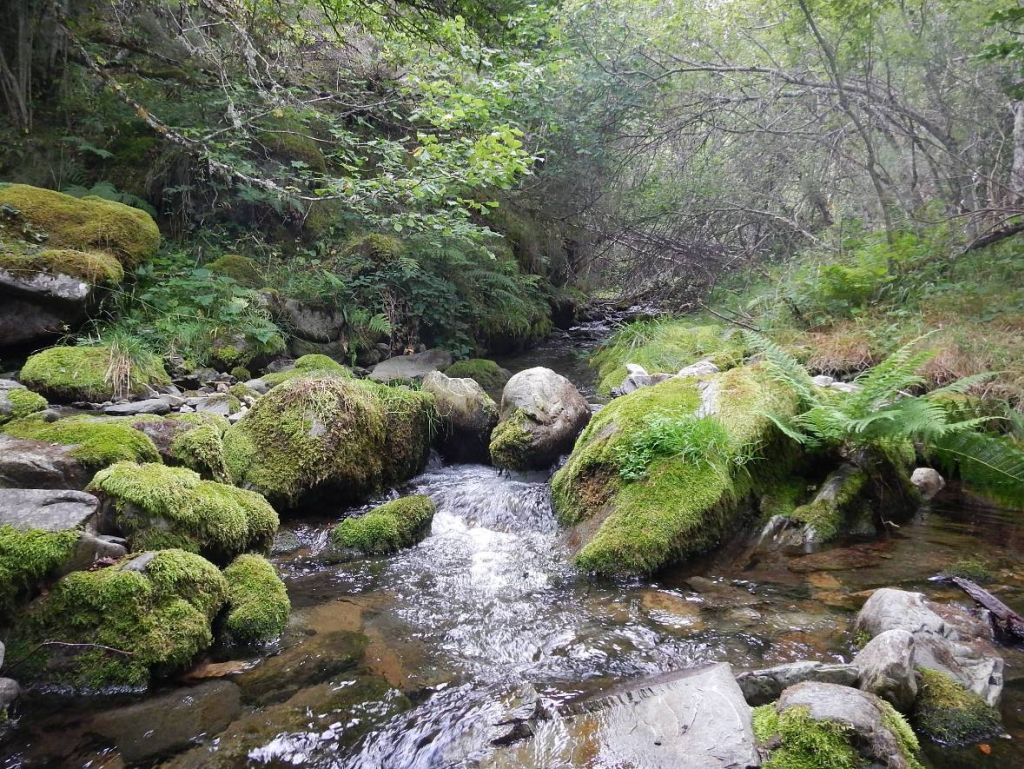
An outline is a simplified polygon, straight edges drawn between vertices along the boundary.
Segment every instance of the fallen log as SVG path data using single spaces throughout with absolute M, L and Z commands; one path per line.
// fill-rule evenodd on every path
M 1024 617 L 1018 614 L 997 598 L 972 581 L 961 577 L 954 577 L 950 580 L 963 590 L 975 601 L 990 612 L 993 623 L 997 630 L 1020 641 L 1024 641 Z

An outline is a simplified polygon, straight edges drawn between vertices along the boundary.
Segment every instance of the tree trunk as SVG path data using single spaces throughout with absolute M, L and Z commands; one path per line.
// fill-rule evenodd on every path
M 1021 205 L 1024 201 L 1024 100 L 1017 100 L 1012 103 L 1010 107 L 1014 117 L 1012 139 L 1013 137 L 1013 154 L 1009 185 L 1011 196 L 1011 205 Z

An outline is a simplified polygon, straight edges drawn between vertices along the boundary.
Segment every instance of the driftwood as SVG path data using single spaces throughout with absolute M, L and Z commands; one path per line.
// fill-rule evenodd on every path
M 993 623 L 997 630 L 1020 641 L 1024 641 L 1024 617 L 1018 614 L 997 598 L 972 581 L 958 577 L 954 577 L 950 580 L 963 590 L 975 601 L 990 612 Z

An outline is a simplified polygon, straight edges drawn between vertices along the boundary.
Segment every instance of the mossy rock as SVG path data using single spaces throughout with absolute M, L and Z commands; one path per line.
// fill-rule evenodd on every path
M 345 378 L 352 378 L 352 373 L 348 368 L 326 355 L 317 353 L 311 353 L 298 358 L 291 369 L 263 375 L 260 379 L 270 387 L 274 387 L 284 382 L 298 378 L 314 376 L 331 376 Z
M 169 548 L 173 547 L 201 554 L 218 562 L 227 562 L 244 551 L 268 548 L 278 527 L 278 516 L 262 496 L 254 492 L 203 479 L 192 470 L 161 465 L 122 462 L 98 472 L 87 490 L 101 497 L 103 511 L 128 540 L 132 550 Z
M 493 360 L 478 358 L 458 361 L 447 368 L 444 372 L 450 378 L 469 378 L 475 381 L 488 392 L 498 392 L 507 382 L 512 375 L 509 371 L 501 367 Z
M 120 461 L 159 462 L 160 456 L 154 443 L 147 435 L 133 427 L 133 421 L 129 418 L 77 415 L 50 422 L 38 414 L 12 421 L 0 428 L 0 432 L 19 438 L 35 440 L 75 447 L 69 454 L 89 469 L 96 470 Z
M 113 345 L 90 345 L 86 346 L 57 346 L 45 349 L 29 357 L 18 376 L 25 385 L 51 399 L 62 402 L 75 401 L 87 401 L 100 402 L 109 400 L 116 396 L 145 394 L 149 387 L 170 385 L 170 379 L 158 357 L 149 353 L 135 353 L 130 360 Z M 117 386 L 112 379 L 112 373 L 121 369 L 126 373 Z
M 19 618 L 8 640 L 10 658 L 18 660 L 19 678 L 51 685 L 61 685 L 82 691 L 147 687 L 152 679 L 182 670 L 213 642 L 211 622 L 227 599 L 227 583 L 218 568 L 198 555 L 172 549 L 128 558 L 111 567 L 70 574 L 59 581 L 47 595 L 34 601 Z
M 243 333 L 234 333 L 217 337 L 210 342 L 210 365 L 219 371 L 227 372 L 240 367 L 251 368 L 264 366 L 274 357 L 283 353 L 287 346 L 282 334 L 273 333 L 261 340 Z
M 413 495 L 394 500 L 377 507 L 362 516 L 346 518 L 332 530 L 332 541 L 338 546 L 357 550 L 367 555 L 390 554 L 419 543 L 429 534 L 431 522 L 436 511 L 435 503 L 426 495 Z
M 702 387 L 694 378 L 672 379 L 616 399 L 596 414 L 579 439 L 568 462 L 552 479 L 553 500 L 561 523 L 575 528 L 571 538 L 577 545 L 576 564 L 587 571 L 602 574 L 644 574 L 709 551 L 737 527 L 750 507 L 752 493 L 769 488 L 787 474 L 789 458 L 767 413 L 793 413 L 796 399 L 757 365 L 735 368 L 713 376 Z M 681 425 L 701 443 L 677 446 L 677 453 L 666 454 L 649 447 L 657 445 L 658 431 Z M 711 399 L 711 414 L 701 397 Z
M 224 436 L 227 466 L 235 482 L 264 493 L 276 506 L 293 507 L 328 496 L 334 501 L 352 501 L 362 499 L 387 485 L 405 480 L 423 469 L 428 454 L 433 420 L 433 397 L 426 393 L 334 376 L 317 376 L 291 379 L 268 391 Z
M 228 585 L 228 609 L 224 624 L 224 631 L 231 641 L 242 644 L 254 644 L 270 641 L 280 636 L 286 626 L 290 610 L 290 603 L 285 586 L 270 563 L 263 557 L 253 554 L 245 554 L 237 557 L 223 572 Z
M 967 689 L 947 674 L 933 669 L 921 668 L 919 692 L 912 717 L 914 725 L 922 735 L 944 745 L 963 745 L 977 742 L 999 735 L 1004 731 L 999 712 L 976 693 Z
M 709 358 L 722 370 L 741 363 L 747 350 L 742 337 L 736 330 L 712 324 L 695 324 L 689 320 L 670 319 L 634 322 L 615 334 L 593 357 L 592 362 L 598 370 L 599 380 L 598 391 L 606 395 L 621 384 L 627 375 L 626 364 L 640 364 L 650 373 L 673 373 L 703 358 Z
M 48 402 L 44 397 L 23 387 L 13 387 L 9 389 L 0 389 L 0 426 L 12 420 L 24 418 L 47 408 Z
M 31 277 L 40 273 L 67 275 L 94 285 L 116 285 L 124 279 L 124 269 L 118 258 L 109 252 L 94 250 L 82 251 L 66 248 L 59 249 L 45 248 L 17 243 L 4 243 L 0 251 L 0 269 L 8 272 L 16 277 Z
M 176 462 L 198 473 L 204 478 L 223 483 L 230 483 L 231 479 L 225 460 L 223 441 L 223 434 L 226 428 L 210 422 L 178 431 L 172 440 L 169 449 L 171 455 Z
M 234 254 L 225 254 L 207 264 L 206 268 L 217 275 L 229 278 L 244 287 L 256 289 L 262 287 L 266 282 L 253 261 L 246 257 Z
M 56 532 L 37 530 L 22 530 L 7 526 L 0 526 L 0 623 L 10 615 L 19 600 L 23 600 L 38 584 L 54 574 L 56 570 L 69 560 L 79 539 L 80 533 L 74 530 Z
M 488 452 L 495 466 L 525 471 L 531 469 L 531 451 L 533 447 L 533 435 L 528 428 L 530 420 L 524 411 L 517 409 L 497 424 L 491 434 Z
M 79 198 L 50 190 L 19 184 L 0 186 L 0 205 L 8 205 L 18 210 L 23 218 L 36 230 L 46 234 L 48 247 L 86 251 L 98 250 L 107 251 L 115 255 L 124 267 L 134 267 L 155 253 L 160 244 L 160 234 L 156 224 L 147 212 L 119 203 L 92 196 Z

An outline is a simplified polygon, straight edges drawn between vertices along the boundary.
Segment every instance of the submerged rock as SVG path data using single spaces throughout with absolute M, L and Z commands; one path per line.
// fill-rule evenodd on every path
M 500 409 L 500 421 L 491 436 L 490 453 L 494 465 L 515 470 L 545 469 L 570 450 L 577 437 L 592 417 L 589 405 L 574 385 L 564 377 L 547 368 L 535 367 L 515 374 L 504 387 Z
M 491 434 L 498 422 L 498 407 L 478 382 L 468 378 L 451 378 L 437 371 L 428 374 L 423 381 L 423 390 L 435 396 L 437 414 L 441 422 L 440 434 L 437 439 L 440 452 L 450 460 L 463 462 L 486 461 L 489 457 L 488 448 Z

